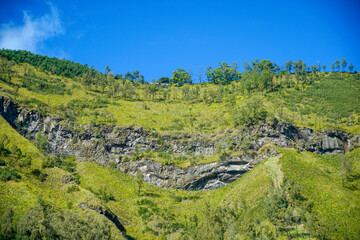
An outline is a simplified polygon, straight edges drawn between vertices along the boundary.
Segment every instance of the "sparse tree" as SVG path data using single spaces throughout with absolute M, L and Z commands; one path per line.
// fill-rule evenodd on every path
M 141 189 L 143 185 L 143 181 L 144 177 L 142 173 L 140 171 L 136 176 L 136 181 L 138 185 L 138 193 L 139 197 L 141 193 Z
M 325 71 L 327 66 L 325 64 L 321 66 L 323 67 L 322 68 L 325 73 Z
M 251 73 L 252 68 L 251 67 L 249 63 L 248 62 L 244 62 L 243 65 L 243 66 L 246 72 L 247 70 L 249 74 L 250 73 Z
M 133 78 L 132 73 L 128 71 L 129 72 L 124 73 L 126 74 L 124 75 L 125 79 L 132 80 Z
M 354 68 L 353 64 L 351 62 L 349 66 L 349 71 L 352 72 L 353 72 Z
M 343 72 L 344 72 L 347 65 L 347 60 L 346 62 L 345 58 L 342 58 L 341 60 L 341 64 Z
M 161 77 L 157 80 L 157 84 L 169 84 L 170 83 L 170 79 L 167 77 Z
M 192 68 L 189 68 L 188 71 L 189 77 L 190 75 L 189 84 L 192 84 L 194 79 L 194 74 Z
M 286 72 L 287 70 L 290 74 L 293 68 L 293 62 L 291 60 L 285 63 Z
M 339 73 L 340 69 L 340 61 L 337 59 L 335 62 L 335 67 Z
M 236 63 L 229 65 L 225 62 L 219 63 L 218 67 L 214 69 L 210 66 L 207 69 L 206 73 L 205 73 L 207 77 L 209 82 L 216 84 L 227 84 L 233 81 L 241 79 L 241 73 L 237 71 L 238 67 Z
M 191 78 L 189 74 L 183 69 L 178 68 L 177 70 L 173 72 L 173 75 L 170 80 L 172 84 L 176 84 L 177 86 L 181 86 L 185 84 L 186 83 L 190 83 Z
M 312 65 L 311 68 L 312 72 L 314 72 L 314 74 L 317 70 L 317 66 L 316 65 Z
M 111 70 L 109 66 L 107 65 L 106 65 L 104 73 L 106 76 L 110 73 Z
M 202 83 L 202 79 L 203 71 L 204 67 L 202 66 L 200 66 L 197 73 L 198 82 L 201 83 Z
M 158 85 L 153 82 L 154 83 L 148 84 L 146 84 L 144 89 L 145 91 L 145 93 L 148 97 L 149 99 L 151 95 L 152 100 L 156 99 L 155 98 L 155 96 L 156 92 L 160 89 L 158 89 Z

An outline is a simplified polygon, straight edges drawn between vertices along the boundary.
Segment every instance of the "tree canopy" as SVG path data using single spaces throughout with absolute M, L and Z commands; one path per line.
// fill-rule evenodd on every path
M 214 69 L 213 68 L 209 66 L 205 74 L 206 74 L 207 78 L 210 83 L 219 84 L 225 84 L 229 83 L 233 81 L 240 80 L 241 78 L 241 73 L 237 71 L 238 67 L 236 63 L 229 65 L 225 62 L 221 62 L 223 63 L 219 63 L 218 67 Z
M 173 74 L 170 80 L 171 84 L 174 84 L 178 86 L 181 86 L 187 83 L 191 83 L 191 78 L 189 74 L 186 70 L 179 68 L 177 68 L 177 70 L 173 72 Z

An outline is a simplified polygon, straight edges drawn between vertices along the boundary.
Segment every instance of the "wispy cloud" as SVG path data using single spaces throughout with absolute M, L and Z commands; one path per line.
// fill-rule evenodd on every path
M 64 29 L 60 20 L 58 11 L 53 5 L 49 3 L 50 9 L 50 13 L 37 18 L 31 18 L 28 13 L 24 10 L 23 25 L 15 26 L 12 22 L 0 25 L 0 48 L 28 50 L 33 52 L 37 52 L 41 43 L 45 40 L 50 38 L 56 35 L 63 34 L 65 30 Z

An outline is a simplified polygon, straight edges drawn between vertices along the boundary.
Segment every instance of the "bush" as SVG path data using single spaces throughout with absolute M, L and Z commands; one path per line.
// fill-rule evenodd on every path
M 61 79 L 55 78 L 43 78 L 34 76 L 32 77 L 24 76 L 22 79 L 22 87 L 23 87 L 30 91 L 36 92 L 42 94 L 55 94 L 64 95 L 67 91 L 66 86 L 62 81 L 61 83 Z
M 1 229 L 0 235 L 0 239 L 15 239 L 14 233 L 15 235 L 15 230 L 13 224 L 14 211 L 12 207 L 7 207 L 9 208 L 6 208 L 2 217 L 0 220 L 0 231 Z
M 62 156 L 55 155 L 57 156 L 48 156 L 42 163 L 42 167 L 43 169 L 48 168 L 58 167 L 64 170 L 72 173 L 76 171 L 76 166 L 75 157 L 73 156 L 60 155 Z
M 73 160 L 69 159 L 71 160 L 63 160 L 61 164 L 61 168 L 65 170 L 66 171 L 71 172 L 75 172 L 76 170 L 76 164 Z
M 97 191 L 99 192 L 94 191 L 90 186 L 88 189 L 88 190 L 93 193 L 98 197 L 106 202 L 111 201 L 109 200 L 115 201 L 115 199 L 112 193 L 109 193 L 106 188 L 106 187 L 101 188 Z
M 47 138 L 46 136 L 39 133 L 38 133 L 36 137 L 36 140 L 35 141 L 38 147 L 41 151 L 47 153 L 49 149 L 48 150 Z
M 6 162 L 1 158 L 0 159 L 0 166 L 6 166 Z
M 144 207 L 139 207 L 138 209 L 138 213 L 140 217 L 144 220 L 148 220 L 151 217 L 152 213 L 149 209 L 150 208 Z
M 19 161 L 18 163 L 19 167 L 23 168 L 21 167 L 23 167 L 27 168 L 31 166 L 32 160 L 31 156 L 27 155 L 25 155 L 25 157 L 20 160 Z
M 28 208 L 17 224 L 17 239 L 110 239 L 110 225 L 105 219 L 96 217 L 91 214 L 86 214 L 85 219 L 77 214 L 70 211 L 65 211 L 64 213 L 56 212 L 49 206 L 44 206 L 37 205 Z
M 38 169 L 33 169 L 31 172 L 31 174 L 37 177 L 39 177 L 41 175 L 41 171 Z
M 138 206 L 139 205 L 144 205 L 155 206 L 155 203 L 148 199 L 143 199 L 139 201 L 137 201 Z
M 243 125 L 256 124 L 257 122 L 265 120 L 267 115 L 268 114 L 263 105 L 263 101 L 261 97 L 257 96 L 254 96 L 250 98 L 245 100 L 243 104 L 237 109 L 235 109 L 232 113 L 232 118 L 235 125 Z
M 41 166 L 43 169 L 48 168 L 52 168 L 56 166 L 56 164 L 53 157 L 49 156 L 42 162 Z
M 80 190 L 78 186 L 76 185 L 72 185 L 68 187 L 67 192 L 68 193 L 76 192 Z
M 45 180 L 48 175 L 44 173 L 43 173 L 38 169 L 33 169 L 31 172 L 31 174 L 37 178 L 41 181 L 45 181 Z
M 0 180 L 4 182 L 12 180 L 20 179 L 22 177 L 14 170 L 16 169 L 10 169 L 7 167 L 2 167 L 4 168 L 0 168 Z
M 11 146 L 10 150 L 13 155 L 18 159 L 20 159 L 22 157 L 22 153 L 20 148 L 16 145 L 15 144 Z
M 8 135 L 2 134 L 0 137 L 0 154 L 6 156 L 10 154 L 10 152 L 6 147 L 6 146 L 9 142 L 9 140 L 7 136 Z

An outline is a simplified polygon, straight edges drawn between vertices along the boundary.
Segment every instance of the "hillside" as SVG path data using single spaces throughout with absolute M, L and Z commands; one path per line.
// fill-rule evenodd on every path
M 0 200 L 1 238 L 48 239 L 283 239 L 289 238 L 309 239 L 359 239 L 360 193 L 360 123 L 360 74 L 347 72 L 285 72 L 263 67 L 264 61 L 253 61 L 253 69 L 239 73 L 231 66 L 224 63 L 208 74 L 209 82 L 192 84 L 177 76 L 184 73 L 177 69 L 171 79 L 164 78 L 155 83 L 146 83 L 138 73 L 130 77 L 99 72 L 91 68 L 65 60 L 53 59 L 25 52 L 1 50 L 0 79 L 0 131 L 1 195 Z M 219 82 L 222 72 L 234 77 L 232 81 Z

